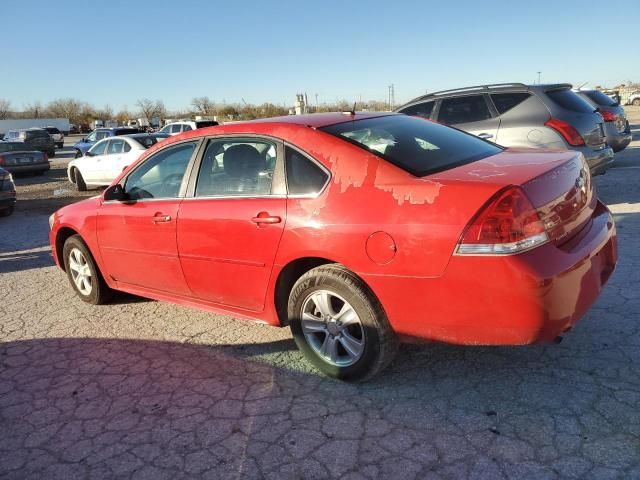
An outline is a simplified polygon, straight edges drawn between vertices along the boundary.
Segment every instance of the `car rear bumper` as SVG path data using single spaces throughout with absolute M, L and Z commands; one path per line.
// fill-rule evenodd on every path
M 613 149 L 609 147 L 598 150 L 594 150 L 588 147 L 583 147 L 576 150 L 582 152 L 593 176 L 605 173 L 612 165 L 614 161 L 614 153 Z
M 608 145 L 612 148 L 614 152 L 618 152 L 624 149 L 629 145 L 632 140 L 632 134 L 629 127 L 627 122 L 627 127 L 624 132 L 619 132 L 617 128 L 613 122 L 607 122 L 605 129 L 606 141 Z
M 16 203 L 16 197 L 15 193 L 11 193 L 5 192 L 0 191 L 0 209 L 3 209 L 14 206 Z
M 549 341 L 571 328 L 588 310 L 598 297 L 603 287 L 614 270 L 617 260 L 617 244 L 614 220 L 606 206 L 599 202 L 590 223 L 570 241 L 559 247 L 551 242 L 515 256 L 452 256 L 444 275 L 436 278 L 393 279 L 380 276 L 363 276 L 379 298 L 395 331 L 401 336 L 469 345 L 518 345 Z
M 42 163 L 23 165 L 4 165 L 1 167 L 11 173 L 22 173 L 37 172 L 46 171 L 50 169 L 50 165 L 48 161 Z

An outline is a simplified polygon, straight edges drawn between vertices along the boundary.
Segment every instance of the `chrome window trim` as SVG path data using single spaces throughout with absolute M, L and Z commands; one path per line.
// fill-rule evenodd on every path
M 286 170 L 286 149 L 284 155 L 285 182 L 287 187 L 287 197 L 293 199 L 316 198 L 322 195 L 331 181 L 332 175 L 330 170 L 312 156 L 300 148 L 286 141 L 284 143 L 285 149 L 290 148 L 296 151 L 301 155 L 305 157 L 327 174 L 327 179 L 323 186 L 317 193 L 307 194 L 289 194 L 288 182 L 288 178 Z

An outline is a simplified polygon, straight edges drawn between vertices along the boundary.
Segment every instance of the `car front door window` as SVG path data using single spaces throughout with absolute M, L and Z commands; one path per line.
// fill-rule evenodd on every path
M 183 143 L 163 149 L 150 157 L 127 177 L 125 185 L 125 192 L 130 200 L 169 198 L 178 198 L 185 172 L 198 142 L 193 141 Z
M 91 156 L 95 156 L 104 155 L 105 153 L 108 141 L 104 141 L 96 144 L 88 151 L 91 153 Z

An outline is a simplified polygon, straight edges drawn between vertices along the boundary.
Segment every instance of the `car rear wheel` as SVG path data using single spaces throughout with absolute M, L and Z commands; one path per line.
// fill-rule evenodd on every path
M 340 265 L 333 264 L 318 267 L 311 270 L 298 279 L 290 294 L 288 308 L 290 326 L 295 342 L 304 355 L 315 367 L 326 375 L 344 380 L 357 381 L 365 380 L 372 377 L 385 368 L 392 360 L 398 348 L 398 341 L 389 324 L 382 306 L 367 286 L 352 272 Z
M 55 150 L 55 146 L 54 149 L 50 151 L 47 153 L 48 157 L 53 158 L 54 158 L 56 154 Z
M 14 207 L 12 206 L 0 210 L 0 217 L 6 217 L 12 215 L 12 214 L 14 211 Z
M 63 143 L 59 143 L 55 145 L 57 146 L 57 148 L 61 149 L 65 146 L 64 145 Z
M 76 187 L 78 191 L 86 191 L 87 187 L 85 182 L 78 168 L 74 168 L 74 178 Z
M 640 98 L 636 98 L 638 99 L 634 99 L 632 103 L 635 106 L 640 106 Z
M 89 250 L 79 235 L 73 235 L 67 239 L 64 245 L 63 252 L 65 270 L 72 286 L 78 296 L 84 301 L 91 304 L 97 305 L 105 303 L 112 297 L 113 292 L 106 284 L 96 265 L 94 260 Z

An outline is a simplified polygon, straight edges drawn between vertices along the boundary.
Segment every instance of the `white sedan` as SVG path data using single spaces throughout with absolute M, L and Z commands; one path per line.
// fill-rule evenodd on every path
M 79 191 L 84 191 L 89 188 L 110 185 L 117 176 L 128 166 L 140 157 L 147 148 L 169 137 L 165 134 L 133 134 L 124 136 L 115 136 L 104 138 L 91 147 L 84 155 L 71 161 L 68 165 L 67 172 L 69 181 L 74 184 Z

